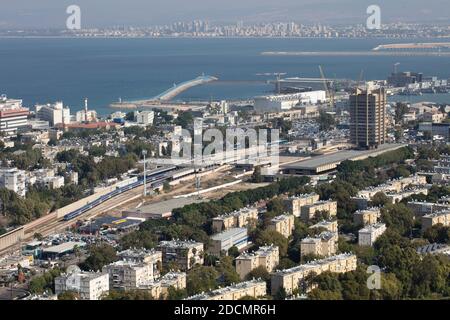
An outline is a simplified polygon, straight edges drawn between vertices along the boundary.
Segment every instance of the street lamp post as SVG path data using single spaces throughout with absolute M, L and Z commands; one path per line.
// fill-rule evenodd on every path
M 143 150 L 142 152 L 144 161 L 144 197 L 148 196 L 147 195 L 147 177 L 146 164 L 146 160 L 147 150 Z

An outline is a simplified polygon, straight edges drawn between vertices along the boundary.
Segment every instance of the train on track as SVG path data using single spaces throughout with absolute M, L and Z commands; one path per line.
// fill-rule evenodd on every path
M 127 185 L 122 186 L 118 186 L 115 190 L 111 192 L 101 196 L 95 200 L 76 210 L 65 215 L 63 218 L 64 221 L 68 221 L 74 219 L 78 217 L 84 213 L 96 207 L 106 201 L 123 193 L 138 187 L 144 184 L 144 175 L 137 177 L 135 179 L 131 179 Z M 150 174 L 147 174 L 147 184 L 150 184 L 152 188 L 161 186 L 170 176 L 169 173 L 172 171 L 176 170 L 176 166 L 169 166 L 162 168 L 153 170 Z

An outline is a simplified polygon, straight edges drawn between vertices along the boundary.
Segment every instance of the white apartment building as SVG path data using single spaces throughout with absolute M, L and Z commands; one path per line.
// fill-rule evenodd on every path
M 333 233 L 337 233 L 338 231 L 338 221 L 336 220 L 323 220 L 309 227 L 310 229 L 321 228 Z
M 156 299 L 163 298 L 163 299 L 167 297 L 168 291 L 170 287 L 177 289 L 186 289 L 186 283 L 187 277 L 186 273 L 182 272 L 168 272 L 160 278 L 154 281 L 140 285 L 138 289 L 141 290 L 145 290 L 150 292 L 152 297 Z
M 425 215 L 422 218 L 422 231 L 426 231 L 429 228 L 437 224 L 441 224 L 445 227 L 450 226 L 450 210 L 443 210 L 445 211 L 436 212 L 431 214 Z
M 154 270 L 152 265 L 138 262 L 126 261 L 121 260 L 110 264 L 103 267 L 102 272 L 109 274 L 110 288 L 122 290 L 130 290 L 137 289 L 141 285 L 153 281 L 155 278 Z
M 411 201 L 407 203 L 408 208 L 409 208 L 413 211 L 414 211 L 416 217 L 421 217 L 425 215 L 449 209 L 450 208 L 450 204 L 446 203 L 437 203 L 418 201 Z
M 94 110 L 89 110 L 88 107 L 88 99 L 85 99 L 85 102 L 84 109 L 77 112 L 76 115 L 76 122 L 96 122 L 97 120 L 97 112 Z
M 266 295 L 266 282 L 261 280 L 253 280 L 251 281 L 243 282 L 236 284 L 223 288 L 218 289 L 207 293 L 204 293 L 189 297 L 185 300 L 238 300 L 245 296 L 250 296 L 254 298 L 262 297 Z
M 86 110 L 81 110 L 76 113 L 76 122 L 93 122 L 97 121 L 97 113 L 95 110 L 91 110 L 85 111 Z
M 386 230 L 386 225 L 383 223 L 378 223 L 363 227 L 365 228 L 359 230 L 358 235 L 359 235 L 358 240 L 358 244 L 361 246 L 372 246 L 379 236 L 380 237 Z
M 27 126 L 28 122 L 29 109 L 22 107 L 22 100 L 16 99 L 8 99 L 6 95 L 0 95 L 0 132 L 7 134 L 15 134 L 18 130 Z
M 65 180 L 63 176 L 55 175 L 55 169 L 39 169 L 33 171 L 29 173 L 29 177 L 28 182 L 31 185 L 35 184 L 51 189 L 57 189 L 63 187 L 65 184 Z
M 257 220 L 258 216 L 258 212 L 257 208 L 245 208 L 225 215 L 221 215 L 212 219 L 212 228 L 214 232 L 219 232 L 235 227 L 243 227 L 247 225 L 249 221 L 253 220 Z
M 42 180 L 43 185 L 50 189 L 55 189 L 62 188 L 65 184 L 65 180 L 63 176 L 53 176 L 55 177 L 50 177 Z
M 121 260 L 134 262 L 138 262 L 142 263 L 151 264 L 155 266 L 162 261 L 162 251 L 157 251 L 153 249 L 146 249 L 142 248 L 140 249 L 130 249 L 122 251 L 117 253 L 117 256 L 121 258 Z
M 319 195 L 314 193 L 310 193 L 312 194 L 304 194 L 289 198 L 284 201 L 285 205 L 287 211 L 297 217 L 300 217 L 302 207 L 307 205 L 311 205 L 319 201 Z
M 152 125 L 154 121 L 154 111 L 142 111 L 137 114 L 137 122 L 140 124 L 148 125 Z
M 63 274 L 55 278 L 55 293 L 58 295 L 63 293 L 67 291 L 72 291 L 79 294 L 81 300 L 100 300 L 102 296 L 108 294 L 109 290 L 109 276 L 107 273 L 85 272 L 77 272 L 79 273 Z
M 167 266 L 171 262 L 175 263 L 182 271 L 186 271 L 191 269 L 194 265 L 198 264 L 202 265 L 204 261 L 203 257 L 204 247 L 203 243 L 199 242 L 191 241 L 172 240 L 170 241 L 160 241 L 158 248 L 162 253 L 163 264 Z
M 300 247 L 301 256 L 303 257 L 311 254 L 317 256 L 324 257 L 328 257 L 334 255 L 337 251 L 337 241 L 338 237 L 337 233 L 334 233 L 326 231 L 315 237 L 308 237 L 301 240 Z
M 26 172 L 22 170 L 15 168 L 0 168 L 0 187 L 2 187 L 13 191 L 23 198 L 26 194 Z
M 283 287 L 288 295 L 292 294 L 293 290 L 297 289 L 301 284 L 302 280 L 311 273 L 315 273 L 317 275 L 327 271 L 335 273 L 344 273 L 356 270 L 357 264 L 357 257 L 353 254 L 346 253 L 329 257 L 321 260 L 317 260 L 288 269 L 282 270 L 271 274 L 271 293 L 274 294 Z
M 333 217 L 337 215 L 337 202 L 335 201 L 328 200 L 326 201 L 318 201 L 312 204 L 306 205 L 301 207 L 301 210 L 300 217 L 303 221 L 307 221 L 314 218 L 317 213 L 322 212 L 328 212 L 329 216 L 329 217 Z
M 426 195 L 428 191 L 426 187 L 427 183 L 425 176 L 417 175 L 413 175 L 406 178 L 393 179 L 383 184 L 373 187 L 369 187 L 365 189 L 358 192 L 357 196 L 351 198 L 356 204 L 359 210 L 367 209 L 369 202 L 373 197 L 377 193 L 381 192 L 385 194 L 394 202 L 399 201 L 405 197 L 416 194 L 423 193 Z
M 271 220 L 267 228 L 270 230 L 274 230 L 278 232 L 287 238 L 291 235 L 295 227 L 294 223 L 295 219 L 294 215 L 281 215 L 271 219 Z
M 363 210 L 358 210 L 354 213 L 353 218 L 353 220 L 355 224 L 364 226 L 373 224 L 377 223 L 381 215 L 380 210 L 380 208 L 373 207 L 375 208 L 370 208 Z
M 248 244 L 248 232 L 247 228 L 232 228 L 217 234 L 211 236 L 211 245 L 208 250 L 210 254 L 219 256 L 223 250 L 226 254 L 230 248 L 234 246 L 238 248 L 239 250 L 245 248 Z
M 143 249 L 130 249 L 122 251 L 117 253 L 117 255 L 121 260 L 136 263 L 141 263 L 146 264 L 151 266 L 153 271 L 153 278 L 157 278 L 159 275 L 162 268 L 162 251 L 157 251 L 153 249 L 149 250 L 141 248 Z
M 236 271 L 239 275 L 242 280 L 254 269 L 258 267 L 263 266 L 269 273 L 278 265 L 279 261 L 279 248 L 276 246 L 270 245 L 272 246 L 266 246 L 260 247 L 257 251 L 250 253 L 245 252 L 236 258 Z
M 54 126 L 60 124 L 70 124 L 70 108 L 64 107 L 63 102 L 57 102 L 53 104 L 39 105 L 35 105 L 36 114 L 37 118 L 49 122 L 50 126 Z

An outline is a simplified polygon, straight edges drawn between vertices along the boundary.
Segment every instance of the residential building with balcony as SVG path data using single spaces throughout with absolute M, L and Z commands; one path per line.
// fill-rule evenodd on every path
M 279 248 L 276 246 L 270 245 L 272 246 L 266 246 L 260 247 L 257 251 L 250 253 L 246 252 L 237 257 L 235 262 L 236 264 L 236 271 L 239 275 L 241 279 L 245 279 L 246 276 L 253 270 L 261 266 L 263 266 L 268 272 L 272 272 L 273 269 L 278 265 L 279 261 Z

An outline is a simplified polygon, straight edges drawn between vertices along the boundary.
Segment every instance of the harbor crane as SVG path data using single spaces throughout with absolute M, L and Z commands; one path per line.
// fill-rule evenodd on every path
M 280 94 L 281 90 L 280 82 L 281 78 L 281 76 L 287 75 L 287 73 L 285 72 L 277 72 L 273 73 L 257 73 L 256 76 L 276 76 L 276 81 L 277 93 Z
M 357 85 L 358 87 L 362 85 L 364 74 L 364 69 L 361 69 L 361 70 L 358 81 Z
M 398 66 L 401 64 L 398 62 L 393 65 L 393 70 L 394 74 L 397 74 L 398 68 Z
M 326 91 L 328 95 L 330 100 L 330 104 L 331 110 L 334 110 L 335 104 L 334 97 L 334 93 L 332 88 L 328 84 L 328 82 L 324 74 L 323 69 L 321 65 L 319 65 L 319 68 L 322 80 L 323 80 L 324 84 L 325 91 Z

